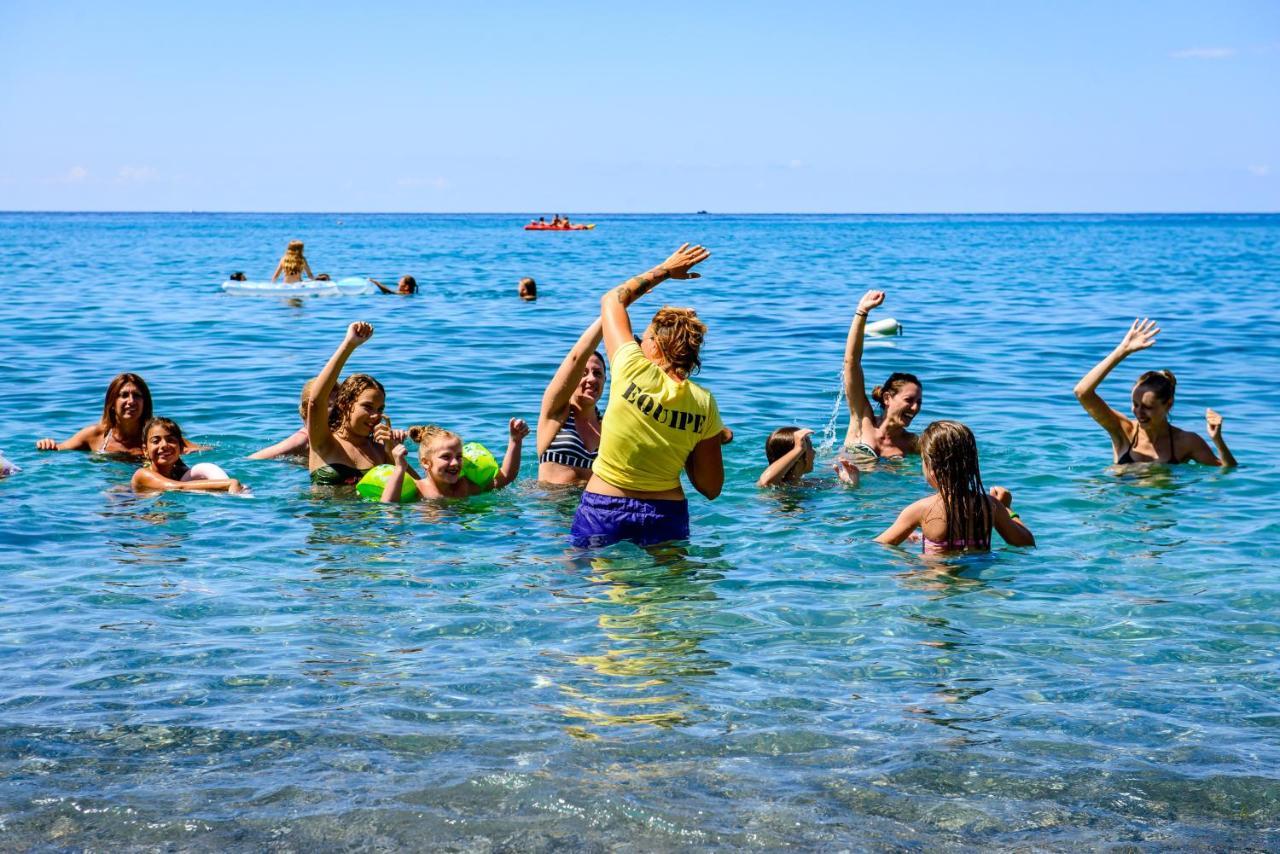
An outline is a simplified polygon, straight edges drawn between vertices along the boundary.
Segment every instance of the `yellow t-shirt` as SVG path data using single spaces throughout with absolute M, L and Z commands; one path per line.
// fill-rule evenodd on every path
M 719 434 L 724 428 L 715 400 L 711 393 L 690 381 L 677 382 L 645 357 L 639 345 L 629 342 L 619 349 L 613 359 L 610 395 L 601 430 L 601 440 L 593 471 L 605 481 L 618 488 L 654 492 L 676 488 L 690 452 L 701 441 Z

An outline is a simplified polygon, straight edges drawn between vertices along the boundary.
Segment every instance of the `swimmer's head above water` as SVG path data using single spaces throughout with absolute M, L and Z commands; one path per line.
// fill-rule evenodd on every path
M 527 301 L 536 301 L 537 297 L 537 288 L 535 280 L 526 276 L 519 281 L 518 290 L 518 294 L 521 299 Z
M 371 436 L 382 419 L 385 406 L 385 390 L 381 383 L 370 375 L 357 373 L 350 376 L 339 385 L 336 405 L 330 409 L 329 423 L 331 430 L 336 433 L 342 430 L 352 437 L 365 438 Z
M 900 422 L 904 427 L 908 426 L 920 410 L 923 399 L 922 385 L 915 375 L 903 372 L 893 372 L 883 384 L 874 388 L 871 395 L 872 399 L 880 404 L 882 417 L 888 420 Z
M 463 459 L 462 438 L 456 433 L 435 425 L 411 426 L 408 431 L 409 438 L 419 444 L 419 459 L 427 476 L 438 483 L 455 484 L 461 476 Z
M 1173 372 L 1166 370 L 1144 372 L 1138 379 L 1132 391 L 1132 410 L 1136 420 L 1145 427 L 1152 426 L 1162 426 L 1168 423 L 1170 412 L 1173 406 L 1176 387 L 1176 379 Z

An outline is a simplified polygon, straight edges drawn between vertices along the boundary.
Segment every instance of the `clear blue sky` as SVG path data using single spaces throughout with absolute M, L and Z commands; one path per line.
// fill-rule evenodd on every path
M 855 2 L 557 3 L 83 2 L 0 0 L 0 210 L 557 211 L 1280 211 L 1280 2 Z

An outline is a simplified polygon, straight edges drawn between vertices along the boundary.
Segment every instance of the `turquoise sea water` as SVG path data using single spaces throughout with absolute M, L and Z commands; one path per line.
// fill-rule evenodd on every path
M 1258 847 L 1280 847 L 1280 536 L 1274 447 L 1280 432 L 1280 216 L 878 217 L 597 216 L 594 233 L 523 233 L 521 216 L 0 214 L 0 449 L 24 470 L 0 484 L 0 846 L 250 848 L 654 849 L 723 848 Z M 685 547 L 574 552 L 564 542 L 576 495 L 539 489 L 530 438 L 520 482 L 502 493 L 447 507 L 385 507 L 313 494 L 301 465 L 240 459 L 297 428 L 296 396 L 357 318 L 374 322 L 377 334 L 348 364 L 383 380 L 394 424 L 438 422 L 501 450 L 509 416 L 535 420 L 542 388 L 610 285 L 659 261 L 686 239 L 712 248 L 702 281 L 666 283 L 633 313 L 642 317 L 663 302 L 695 306 L 711 327 L 701 377 L 736 433 L 720 500 L 691 499 L 694 539 Z M 819 475 L 810 489 L 755 490 L 768 431 L 788 422 L 824 429 L 835 412 L 844 335 L 858 297 L 871 286 L 890 292 L 881 314 L 902 320 L 907 334 L 868 345 L 868 380 L 910 369 L 926 383 L 919 427 L 938 417 L 963 419 L 979 435 L 985 483 L 1007 485 L 1041 545 L 937 564 L 869 541 L 925 488 L 917 462 L 873 472 L 852 492 Z M 1118 341 L 1135 315 L 1155 316 L 1164 329 L 1156 348 L 1131 357 L 1102 389 L 1123 410 L 1134 376 L 1164 366 L 1179 374 L 1178 424 L 1203 432 L 1203 408 L 1218 408 L 1241 468 L 1111 471 L 1109 441 L 1073 400 L 1072 384 Z M 130 494 L 127 463 L 31 449 L 40 435 L 66 436 L 97 417 L 107 381 L 123 369 L 142 373 L 163 413 L 214 449 L 204 454 L 253 486 L 255 497 Z M 302 238 L 317 273 L 418 277 L 420 297 L 231 298 L 217 287 L 233 269 L 265 278 L 289 239 Z M 536 305 L 515 299 L 516 280 L 530 274 L 540 283 Z

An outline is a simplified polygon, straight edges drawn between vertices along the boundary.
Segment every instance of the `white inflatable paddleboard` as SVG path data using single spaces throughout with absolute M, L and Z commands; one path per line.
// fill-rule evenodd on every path
M 348 277 L 342 279 L 326 281 L 306 281 L 289 284 L 265 281 L 226 281 L 221 285 L 223 292 L 239 295 L 282 297 L 323 296 L 347 296 L 360 295 L 373 292 L 375 288 L 368 280 L 360 277 Z

